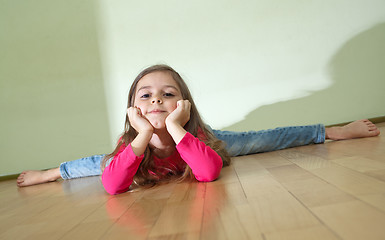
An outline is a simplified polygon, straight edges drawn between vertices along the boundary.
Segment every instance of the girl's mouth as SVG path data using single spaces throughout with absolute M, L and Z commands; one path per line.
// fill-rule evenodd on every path
M 155 109 L 151 111 L 148 113 L 157 114 L 164 113 L 165 111 L 157 109 Z

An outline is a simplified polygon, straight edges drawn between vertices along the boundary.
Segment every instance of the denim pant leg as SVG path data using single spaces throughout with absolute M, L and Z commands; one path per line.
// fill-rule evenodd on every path
M 212 130 L 215 136 L 226 143 L 226 149 L 231 156 L 238 156 L 278 150 L 293 147 L 319 143 L 323 143 L 325 140 L 325 127 L 321 123 L 316 125 L 285 127 L 267 130 L 257 131 L 240 132 L 228 131 Z
M 95 155 L 67 162 L 61 163 L 60 168 L 60 173 L 62 178 L 64 179 L 68 179 L 84 177 L 101 175 L 101 162 L 106 154 L 101 154 L 103 155 Z

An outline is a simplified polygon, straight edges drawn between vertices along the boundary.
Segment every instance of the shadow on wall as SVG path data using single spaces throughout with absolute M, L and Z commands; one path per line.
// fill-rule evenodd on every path
M 332 86 L 322 91 L 316 92 L 309 96 L 265 106 L 256 109 L 248 114 L 244 120 L 224 128 L 224 130 L 242 131 L 254 129 L 257 130 L 292 125 L 302 125 L 319 123 L 328 124 L 341 123 L 363 118 L 371 118 L 385 115 L 385 23 L 381 23 L 359 34 L 342 46 L 340 50 L 334 55 L 329 64 L 330 72 L 333 84 Z

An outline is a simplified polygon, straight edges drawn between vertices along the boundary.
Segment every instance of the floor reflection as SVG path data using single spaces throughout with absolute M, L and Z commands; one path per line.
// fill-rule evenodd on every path
M 210 185 L 210 183 L 200 183 L 194 182 L 192 183 L 181 183 L 176 185 L 169 194 L 164 194 L 164 198 L 159 198 L 158 194 L 164 186 L 156 187 L 155 190 L 141 190 L 137 192 L 124 194 L 110 197 L 106 204 L 106 210 L 111 220 L 121 227 L 123 227 L 129 232 L 134 235 L 144 237 L 148 236 L 153 237 L 175 234 L 184 234 L 194 232 L 200 232 L 202 220 L 206 225 L 215 226 L 215 224 L 211 224 L 217 222 L 221 212 L 227 202 L 227 194 L 226 189 L 222 184 Z

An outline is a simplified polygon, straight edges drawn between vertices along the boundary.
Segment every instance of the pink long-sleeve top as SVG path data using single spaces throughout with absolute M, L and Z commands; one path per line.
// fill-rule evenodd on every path
M 165 175 L 169 172 L 183 172 L 187 163 L 190 167 L 195 177 L 198 181 L 207 182 L 215 180 L 219 176 L 223 163 L 221 157 L 211 148 L 190 133 L 186 133 L 182 140 L 177 144 L 175 152 L 171 156 L 164 159 L 154 158 L 155 165 L 160 168 Z M 145 155 L 137 156 L 135 155 L 130 144 L 128 146 L 122 145 L 119 150 L 110 163 L 104 170 L 102 176 L 102 183 L 107 192 L 112 195 L 122 193 L 128 191 L 130 186 L 142 160 Z

